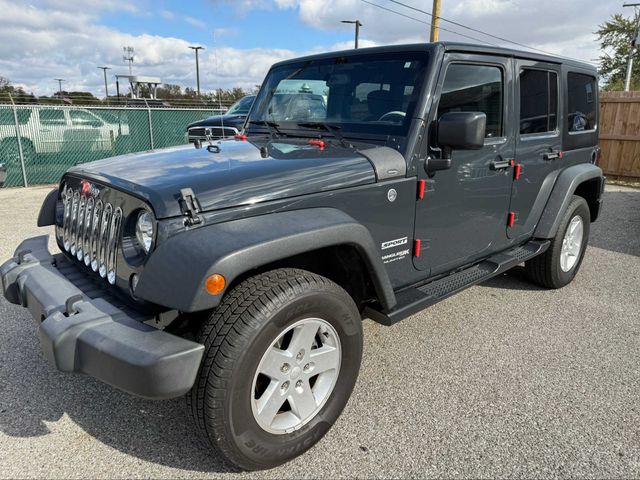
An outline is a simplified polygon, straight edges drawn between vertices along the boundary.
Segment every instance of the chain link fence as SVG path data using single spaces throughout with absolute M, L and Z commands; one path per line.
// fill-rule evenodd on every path
M 187 143 L 186 128 L 189 123 L 220 113 L 220 109 L 204 109 L 133 107 L 44 106 L 0 105 L 0 164 L 5 164 L 7 172 L 6 187 L 57 183 L 65 171 L 72 166 L 112 156 L 179 145 Z

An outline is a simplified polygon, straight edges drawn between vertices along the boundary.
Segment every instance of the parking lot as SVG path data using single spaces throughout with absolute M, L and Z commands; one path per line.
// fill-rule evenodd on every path
M 0 301 L 0 477 L 93 478 L 126 478 L 151 477 L 180 478 L 459 477 L 639 477 L 640 469 L 640 190 L 608 185 L 602 218 L 592 226 L 591 241 L 582 269 L 573 283 L 562 290 L 547 291 L 527 283 L 519 267 L 500 277 L 470 289 L 390 328 L 365 321 L 365 349 L 362 369 L 354 394 L 337 424 L 317 446 L 297 460 L 271 471 L 243 474 L 225 471 L 218 460 L 200 445 L 192 433 L 183 399 L 155 403 L 134 398 L 86 377 L 58 373 L 47 364 L 38 346 L 37 327 L 23 308 Z M 38 209 L 49 188 L 0 189 L 0 262 L 9 257 L 18 241 L 40 231 L 35 226 Z

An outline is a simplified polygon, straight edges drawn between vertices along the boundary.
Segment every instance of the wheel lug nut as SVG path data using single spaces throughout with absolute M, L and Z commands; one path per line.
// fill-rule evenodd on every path
M 303 387 L 302 386 L 302 381 L 300 380 L 299 379 L 296 383 L 296 387 L 299 388 Z
M 289 370 L 290 366 L 288 363 L 284 363 L 281 368 L 281 370 L 284 374 L 285 373 Z
M 297 354 L 296 359 L 298 360 L 302 360 L 304 356 L 304 351 L 302 350 Z
M 310 364 L 307 363 L 304 367 L 304 371 L 308 371 L 310 368 Z
M 289 381 L 286 381 L 282 384 L 281 389 L 284 391 L 288 389 L 290 384 Z

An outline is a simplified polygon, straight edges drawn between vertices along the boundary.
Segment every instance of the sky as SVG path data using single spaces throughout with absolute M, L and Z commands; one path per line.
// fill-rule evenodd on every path
M 358 18 L 364 25 L 361 31 L 361 46 L 427 42 L 429 35 L 429 16 L 406 8 L 390 0 L 366 0 L 419 20 L 413 20 L 370 5 L 362 0 L 86 0 L 0 0 L 0 75 L 38 95 L 50 95 L 59 88 L 54 78 L 66 79 L 63 88 L 68 91 L 90 91 L 104 97 L 103 73 L 97 66 L 109 66 L 109 93 L 115 93 L 114 73 L 127 74 L 128 68 L 122 59 L 122 46 L 132 46 L 135 50 L 133 74 L 159 76 L 163 82 L 196 88 L 195 59 L 190 45 L 204 45 L 200 55 L 201 90 L 238 87 L 249 89 L 260 83 L 273 62 L 311 53 L 351 48 L 353 44 L 353 26 L 341 24 L 341 20 Z M 626 11 L 619 0 L 443 0 L 442 17 L 497 36 L 552 53 L 588 61 L 599 58 L 600 54 L 594 31 L 612 14 Z M 441 39 L 476 43 L 480 41 L 506 46 L 514 45 L 442 22 Z M 400 0 L 407 5 L 430 11 L 430 0 Z M 476 37 L 471 40 L 458 34 Z

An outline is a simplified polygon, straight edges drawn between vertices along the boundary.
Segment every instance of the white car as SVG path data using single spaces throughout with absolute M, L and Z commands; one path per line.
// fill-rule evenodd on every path
M 107 110 L 101 110 L 99 115 L 87 109 L 63 107 L 18 107 L 17 112 L 19 133 L 25 158 L 30 158 L 33 154 L 48 153 L 55 153 L 63 151 L 106 151 L 114 149 L 117 137 L 124 135 L 129 135 L 129 126 L 125 117 L 124 121 L 119 121 L 117 114 L 113 114 Z M 17 154 L 16 127 L 12 109 L 0 109 L 0 151 L 3 157 L 0 161 L 6 160 L 10 163 Z

